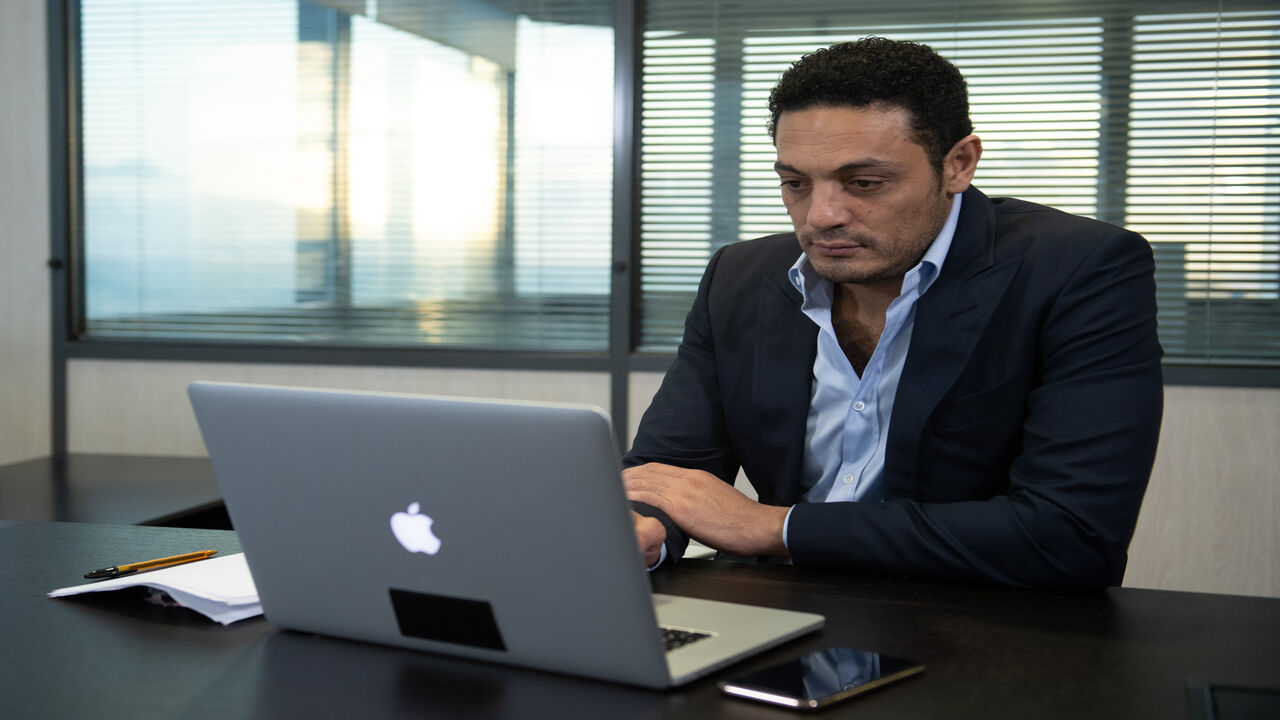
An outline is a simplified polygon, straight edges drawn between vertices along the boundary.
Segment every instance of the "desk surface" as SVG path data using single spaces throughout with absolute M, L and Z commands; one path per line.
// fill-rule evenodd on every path
M 162 525 L 178 522 L 202 512 L 221 508 L 221 499 L 210 461 L 206 458 L 138 456 L 93 454 L 71 454 L 61 458 L 44 458 L 0 467 L 0 519 L 7 521 L 54 521 Z
M 259 618 L 223 627 L 185 610 L 155 608 L 126 593 L 48 600 L 45 591 L 77 583 L 85 569 L 110 565 L 122 557 L 171 555 L 198 546 L 234 553 L 239 547 L 234 532 L 61 523 L 20 523 L 0 527 L 0 708 L 11 717 L 252 718 L 317 716 L 434 717 L 788 718 L 795 714 L 720 697 L 715 681 L 809 650 L 837 643 L 924 660 L 925 675 L 824 711 L 821 717 L 1187 718 L 1187 682 L 1280 686 L 1280 600 L 1131 589 L 1083 593 L 1055 593 L 972 587 L 777 566 L 693 560 L 652 577 L 657 591 L 818 612 L 829 618 L 824 630 L 681 689 L 665 693 L 290 632 Z

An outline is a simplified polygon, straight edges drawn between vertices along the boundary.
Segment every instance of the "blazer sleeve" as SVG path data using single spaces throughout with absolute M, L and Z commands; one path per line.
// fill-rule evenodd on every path
M 732 485 L 739 470 L 739 463 L 732 449 L 724 419 L 724 408 L 720 394 L 712 325 L 709 308 L 710 289 L 725 252 L 722 247 L 708 263 L 692 307 L 686 318 L 683 338 L 676 355 L 649 407 L 643 415 L 632 448 L 622 461 L 625 467 L 657 462 L 710 472 Z M 666 529 L 667 565 L 676 563 L 687 547 L 689 538 L 680 527 L 663 512 L 647 504 L 633 502 L 632 507 L 637 513 L 659 519 Z
M 1006 477 L 992 478 L 997 492 L 953 502 L 929 502 L 913 496 L 876 503 L 800 504 L 792 511 L 788 546 L 796 563 L 843 566 L 961 580 L 1045 587 L 1097 587 L 1119 584 L 1123 576 L 1127 551 L 1154 459 L 1162 411 L 1161 351 L 1156 335 L 1156 310 L 1152 251 L 1142 236 L 1119 230 L 1099 243 L 1035 313 L 1038 330 L 1029 395 L 1014 411 L 1025 414 Z M 966 438 L 962 427 L 950 442 Z M 926 432 L 945 432 L 927 425 Z

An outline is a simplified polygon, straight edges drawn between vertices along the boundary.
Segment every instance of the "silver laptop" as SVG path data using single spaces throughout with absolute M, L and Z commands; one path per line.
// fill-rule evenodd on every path
M 196 382 L 188 390 L 221 490 L 268 618 L 282 627 L 658 688 L 682 684 L 750 655 L 823 626 L 819 615 L 651 593 L 637 545 L 609 419 L 592 407 Z

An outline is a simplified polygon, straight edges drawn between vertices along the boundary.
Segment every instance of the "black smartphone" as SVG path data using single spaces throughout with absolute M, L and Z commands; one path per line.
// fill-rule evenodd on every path
M 843 647 L 833 647 L 814 652 L 720 684 L 721 691 L 732 697 L 757 701 L 799 710 L 816 710 L 857 695 L 921 673 L 926 669 L 921 662 Z

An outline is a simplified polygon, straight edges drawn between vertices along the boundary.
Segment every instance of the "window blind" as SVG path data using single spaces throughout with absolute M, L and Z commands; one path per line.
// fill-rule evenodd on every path
M 1142 2 L 808 2 L 781 4 L 750 0 L 691 4 L 672 0 L 646 2 L 642 48 L 640 147 L 640 349 L 657 352 L 673 350 L 709 254 L 729 242 L 792 229 L 777 191 L 773 149 L 765 129 L 768 92 L 781 72 L 801 55 L 823 45 L 873 34 L 928 43 L 957 65 L 969 81 L 973 122 L 986 147 L 974 184 L 988 194 L 1016 196 L 1127 226 L 1147 236 L 1157 257 L 1161 337 L 1170 363 L 1280 365 L 1280 73 L 1280 13 L 1266 3 Z
M 610 265 L 612 245 L 613 39 L 612 0 L 469 1 L 465 0 L 329 0 L 82 0 L 80 4 L 81 295 L 74 321 L 80 338 L 603 351 L 608 348 Z
M 1161 336 L 1166 352 L 1175 358 L 1222 364 L 1280 362 L 1280 36 L 1280 10 L 1250 12 L 1146 14 L 1134 18 L 1134 60 L 1126 224 L 1151 239 L 1157 257 Z

